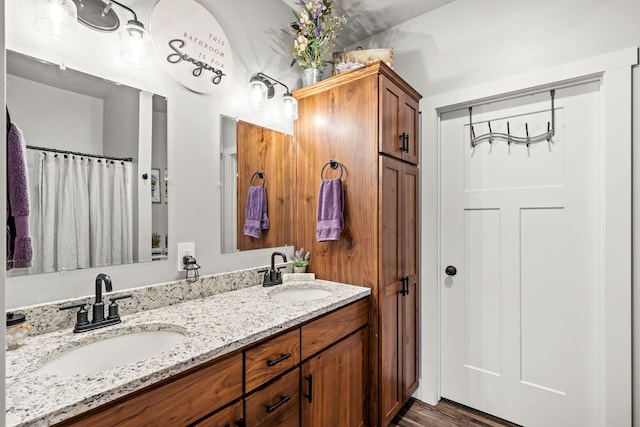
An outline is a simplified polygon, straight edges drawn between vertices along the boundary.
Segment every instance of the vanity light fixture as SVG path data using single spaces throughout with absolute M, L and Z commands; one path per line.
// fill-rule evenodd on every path
M 113 9 L 113 5 L 117 5 L 125 9 L 133 15 L 133 19 L 129 20 L 120 30 L 120 57 L 123 62 L 133 65 L 146 65 L 149 61 L 148 52 L 149 36 L 144 26 L 139 20 L 134 10 L 118 1 L 114 0 L 105 1 L 101 0 L 36 0 L 36 11 L 35 26 L 40 32 L 58 38 L 69 37 L 71 29 L 75 30 L 78 21 L 87 27 L 100 32 L 112 32 L 117 30 L 121 27 L 119 18 Z
M 261 108 L 265 101 L 273 97 L 275 93 L 274 84 L 279 84 L 285 88 L 285 93 L 282 98 L 283 102 L 283 111 L 285 119 L 290 120 L 296 120 L 298 117 L 298 106 L 297 101 L 292 95 L 286 85 L 279 81 L 260 72 L 258 72 L 251 77 L 249 85 L 250 97 L 252 106 L 257 109 Z
M 34 25 L 37 31 L 46 36 L 58 39 L 70 37 L 77 29 L 77 9 L 75 3 L 71 0 L 37 0 L 35 6 L 35 14 Z
M 186 272 L 186 281 L 189 283 L 196 283 L 199 279 L 199 271 L 198 271 L 200 267 L 197 263 L 196 258 L 190 255 L 184 255 L 183 258 L 184 269 Z
M 78 19 L 81 23 L 90 28 L 98 31 L 111 32 L 120 28 L 120 21 L 117 15 L 113 9 L 114 4 L 126 10 L 133 15 L 133 19 L 129 20 L 120 30 L 120 57 L 123 62 L 133 65 L 146 65 L 149 61 L 147 50 L 149 36 L 144 26 L 138 19 L 137 15 L 134 10 L 120 2 L 115 0 L 110 0 L 106 3 L 102 0 L 73 0 L 77 7 L 78 11 Z

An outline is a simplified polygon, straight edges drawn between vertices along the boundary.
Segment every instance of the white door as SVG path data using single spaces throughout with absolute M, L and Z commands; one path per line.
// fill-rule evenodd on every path
M 601 329 L 602 262 L 601 119 L 600 81 L 557 90 L 555 94 L 555 117 L 556 133 L 552 141 L 525 146 L 498 141 L 470 147 L 469 110 L 460 110 L 442 115 L 441 261 L 441 396 L 528 427 L 577 426 L 600 426 L 601 412 L 603 335 Z M 525 136 L 525 122 L 532 136 L 544 132 L 551 115 L 549 92 L 495 103 L 472 109 L 476 137 L 488 131 L 488 120 L 494 132 L 505 132 L 508 121 L 512 135 Z M 449 265 L 457 267 L 456 275 L 446 275 L 445 268 Z

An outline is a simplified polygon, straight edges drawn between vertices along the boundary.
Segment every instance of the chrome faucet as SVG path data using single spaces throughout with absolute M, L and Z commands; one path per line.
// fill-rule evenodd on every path
M 287 258 L 285 254 L 281 252 L 273 252 L 271 256 L 271 266 L 269 270 L 265 272 L 263 279 L 263 287 L 267 287 L 282 284 L 282 276 L 280 271 L 275 268 L 275 256 L 281 256 L 284 262 L 287 262 Z
M 110 301 L 108 313 L 108 317 L 105 318 L 104 305 L 102 291 L 103 284 L 107 293 L 113 290 L 111 279 L 108 275 L 101 273 L 97 275 L 95 282 L 95 299 L 92 310 L 93 316 L 91 323 L 88 318 L 87 304 L 83 303 L 60 307 L 60 310 L 64 310 L 76 308 L 79 309 L 76 316 L 76 322 L 73 332 L 84 332 L 120 323 L 121 321 L 118 311 L 118 306 L 116 301 L 122 299 L 131 297 L 131 294 L 110 297 Z

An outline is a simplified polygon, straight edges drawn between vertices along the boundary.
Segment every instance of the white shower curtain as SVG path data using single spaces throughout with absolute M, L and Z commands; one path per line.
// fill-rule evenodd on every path
M 38 161 L 39 201 L 37 205 L 33 267 L 37 273 L 129 263 L 133 262 L 132 239 L 132 185 L 131 162 L 114 161 L 84 156 L 57 154 L 41 152 Z

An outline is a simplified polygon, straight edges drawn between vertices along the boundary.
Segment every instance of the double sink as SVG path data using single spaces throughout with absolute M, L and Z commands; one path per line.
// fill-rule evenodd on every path
M 131 332 L 124 329 L 120 335 L 93 336 L 72 349 L 62 348 L 40 366 L 37 370 L 44 374 L 63 376 L 71 376 L 81 374 L 90 374 L 141 361 L 170 350 L 182 343 L 185 339 L 185 329 L 175 326 L 149 325 L 150 330 L 146 330 Z M 317 285 L 284 285 L 268 292 L 268 297 L 276 301 L 289 302 L 304 302 L 326 298 L 334 293 Z

